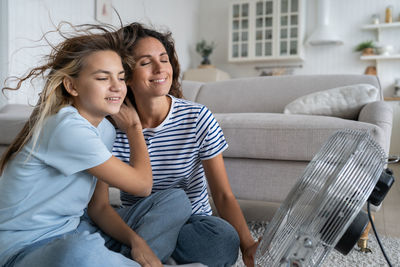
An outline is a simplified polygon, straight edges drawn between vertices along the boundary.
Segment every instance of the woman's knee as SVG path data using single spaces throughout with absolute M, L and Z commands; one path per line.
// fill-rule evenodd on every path
M 237 232 L 233 226 L 226 221 L 218 217 L 212 216 L 207 216 L 202 225 L 207 229 L 208 235 L 211 240 L 216 243 L 229 249 L 234 250 L 238 249 L 240 244 L 240 240 Z
M 201 262 L 210 266 L 229 266 L 235 263 L 238 255 L 240 242 L 239 237 L 235 229 L 227 222 L 219 217 L 209 216 L 192 216 L 182 229 L 179 236 L 177 249 L 173 256 L 182 263 L 186 263 L 196 261 Z

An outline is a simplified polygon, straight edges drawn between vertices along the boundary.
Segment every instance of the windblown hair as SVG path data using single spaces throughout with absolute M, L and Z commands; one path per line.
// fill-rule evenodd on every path
M 2 173 L 8 161 L 14 156 L 33 138 L 33 147 L 35 147 L 45 120 L 50 116 L 57 113 L 62 108 L 72 104 L 72 98 L 63 85 L 63 81 L 65 77 L 69 77 L 74 78 L 78 77 L 82 69 L 85 65 L 86 58 L 93 53 L 99 51 L 114 51 L 121 56 L 122 61 L 125 71 L 129 71 L 133 65 L 133 61 L 131 56 L 125 52 L 122 36 L 110 25 L 95 25 L 87 24 L 74 26 L 66 22 L 62 22 L 55 31 L 46 32 L 43 37 L 52 48 L 51 53 L 45 57 L 45 64 L 32 69 L 24 76 L 15 79 L 18 81 L 16 87 L 5 87 L 1 90 L 18 90 L 24 82 L 42 77 L 46 81 L 38 101 L 29 119 L 2 157 L 0 161 L 0 174 Z M 47 41 L 46 35 L 52 32 L 57 32 L 64 40 L 56 46 Z M 66 34 L 61 31 L 62 26 L 68 24 L 75 32 Z
M 173 73 L 172 82 L 169 94 L 174 96 L 178 98 L 182 98 L 183 96 L 181 85 L 179 81 L 180 71 L 180 67 L 177 55 L 173 38 L 171 32 L 167 32 L 163 33 L 149 28 L 139 23 L 135 22 L 125 26 L 116 33 L 124 35 L 123 36 L 125 48 L 127 52 L 133 55 L 135 47 L 141 39 L 149 37 L 153 37 L 161 42 L 166 50 L 172 67 Z M 126 74 L 126 81 L 129 81 L 132 77 L 134 69 L 130 69 Z M 131 88 L 128 88 L 128 93 L 127 95 L 130 99 L 132 103 L 135 103 Z

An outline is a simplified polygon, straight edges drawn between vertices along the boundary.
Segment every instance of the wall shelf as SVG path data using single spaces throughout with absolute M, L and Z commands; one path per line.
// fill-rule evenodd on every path
M 372 24 L 365 25 L 361 28 L 367 30 L 371 30 L 387 28 L 393 28 L 400 27 L 400 22 L 392 22 L 394 23 L 389 23 L 373 24 Z
M 384 97 L 384 100 L 387 101 L 400 101 L 400 97 Z
M 363 60 L 387 60 L 396 59 L 400 59 L 400 54 L 394 54 L 390 55 L 377 55 L 365 56 L 361 56 L 360 59 Z
M 394 22 L 390 23 L 370 24 L 362 26 L 362 29 L 367 30 L 376 30 L 377 34 L 377 41 L 380 42 L 380 38 L 381 32 L 382 30 L 400 28 L 400 22 Z M 389 55 L 377 55 L 361 56 L 360 59 L 363 60 L 374 60 L 377 62 L 383 60 L 399 60 L 400 58 L 400 54 L 391 54 Z

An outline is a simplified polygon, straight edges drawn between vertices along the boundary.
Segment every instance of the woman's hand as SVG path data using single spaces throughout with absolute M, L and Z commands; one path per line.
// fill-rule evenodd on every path
M 132 259 L 138 263 L 143 267 L 158 267 L 163 266 L 161 262 L 157 257 L 152 250 L 147 244 L 145 240 L 138 236 L 136 236 L 135 240 L 131 245 L 131 253 Z
M 243 263 L 248 267 L 252 267 L 254 266 L 255 256 L 256 251 L 260 241 L 260 238 L 258 241 L 254 243 L 250 246 L 243 250 L 242 249 L 242 253 Z
M 122 104 L 119 113 L 115 114 L 111 116 L 115 123 L 118 128 L 125 132 L 131 127 L 135 127 L 140 126 L 141 128 L 141 124 L 140 119 L 136 110 L 132 104 L 129 100 L 130 99 L 126 99 L 126 104 Z

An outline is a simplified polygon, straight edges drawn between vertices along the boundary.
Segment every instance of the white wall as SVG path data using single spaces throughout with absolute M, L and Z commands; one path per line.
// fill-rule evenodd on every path
M 1 0 L 2 4 L 8 2 L 8 42 L 0 45 L 0 50 L 7 55 L 8 63 L 1 73 L 7 72 L 7 76 L 17 75 L 19 76 L 38 64 L 43 56 L 49 53 L 50 49 L 44 41 L 37 42 L 46 32 L 53 30 L 62 21 L 67 21 L 73 24 L 95 23 L 95 0 Z M 172 31 L 175 40 L 182 70 L 190 67 L 190 61 L 193 56 L 193 48 L 198 30 L 198 20 L 199 0 L 186 1 L 182 0 L 112 0 L 113 5 L 119 13 L 124 24 L 136 21 L 144 22 L 159 29 Z M 19 91 L 7 91 L 8 103 L 26 103 L 35 104 L 43 83 L 37 83 L 32 86 L 27 82 Z M 49 39 L 55 43 L 59 42 L 60 38 L 50 34 Z M 114 12 L 113 17 L 113 25 L 120 25 L 118 18 Z M 0 77 L 2 82 L 5 77 Z M 9 50 L 5 49 L 8 44 Z
M 375 61 L 361 61 L 359 53 L 353 52 L 354 47 L 359 43 L 376 37 L 375 31 L 361 30 L 362 25 L 370 23 L 372 14 L 378 13 L 383 21 L 385 9 L 389 4 L 394 6 L 394 18 L 398 20 L 400 12 L 400 1 L 396 0 L 330 0 L 330 24 L 334 26 L 345 43 L 341 46 L 310 46 L 306 45 L 305 50 L 306 57 L 301 69 L 295 69 L 294 74 L 362 74 L 368 65 L 373 65 Z M 271 64 L 267 62 L 251 63 L 229 63 L 227 50 L 228 42 L 228 7 L 231 0 L 202 0 L 200 6 L 200 37 L 204 37 L 210 41 L 215 41 L 218 45 L 215 51 L 211 56 L 211 62 L 219 68 L 229 73 L 233 77 L 259 76 L 259 71 L 254 70 L 254 66 L 265 66 Z M 395 78 L 400 78 L 400 60 L 381 61 L 378 75 L 381 80 L 385 96 L 393 95 L 393 85 Z M 317 0 L 306 0 L 306 38 L 310 35 L 315 26 L 317 19 Z M 396 51 L 400 53 L 400 28 L 382 31 L 382 43 L 395 45 Z M 201 59 L 191 66 L 196 66 Z
M 146 25 L 150 25 L 157 29 L 164 30 L 168 30 L 172 32 L 172 37 L 174 38 L 177 52 L 182 70 L 185 70 L 192 66 L 191 61 L 195 54 L 194 48 L 196 43 L 199 30 L 199 20 L 200 16 L 199 11 L 199 4 L 202 0 L 128 0 L 113 0 L 113 4 L 118 11 L 122 19 L 124 24 L 130 23 L 135 21 L 145 23 Z
M 8 37 L 8 19 L 7 13 L 8 15 L 7 1 L 0 1 L 0 80 L 1 84 L 0 88 L 2 88 L 4 79 L 5 79 L 7 74 L 8 68 L 8 55 L 8 41 L 7 43 Z M 4 106 L 5 105 L 7 100 L 4 96 L 0 90 L 0 108 Z

